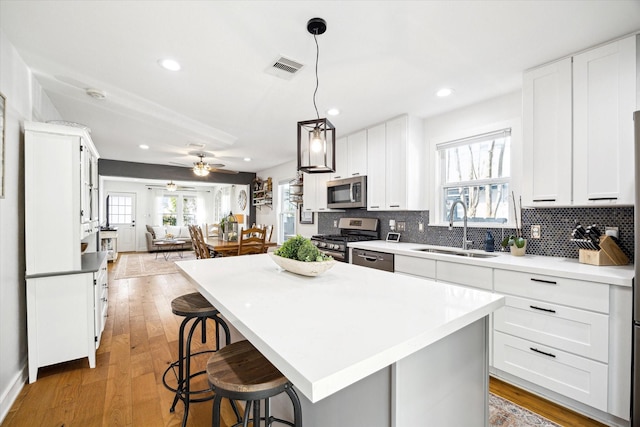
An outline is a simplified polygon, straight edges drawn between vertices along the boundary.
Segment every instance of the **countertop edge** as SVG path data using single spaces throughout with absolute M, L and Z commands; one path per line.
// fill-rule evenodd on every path
M 625 266 L 597 266 L 579 263 L 577 259 L 532 255 L 528 254 L 521 257 L 513 256 L 508 253 L 494 252 L 495 258 L 476 258 L 434 253 L 422 252 L 418 250 L 422 248 L 459 249 L 454 247 L 446 247 L 416 243 L 398 242 L 398 243 L 375 240 L 376 241 L 353 242 L 348 244 L 349 247 L 390 253 L 418 258 L 428 259 L 501 269 L 544 275 L 553 275 L 573 279 L 627 287 L 631 287 L 635 273 L 633 263 Z

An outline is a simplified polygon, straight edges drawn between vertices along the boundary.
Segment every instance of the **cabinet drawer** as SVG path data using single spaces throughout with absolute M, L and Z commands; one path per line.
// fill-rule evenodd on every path
M 494 367 L 499 369 L 603 411 L 607 411 L 608 370 L 605 364 L 570 354 L 557 349 L 494 331 Z
M 426 278 L 435 279 L 436 277 L 436 261 L 434 260 L 414 257 L 406 256 L 396 255 L 394 261 L 395 272 L 403 273 Z
M 494 274 L 494 291 L 499 292 L 574 307 L 605 313 L 609 313 L 609 285 L 599 283 L 582 281 L 558 277 L 495 269 Z
M 513 335 L 570 352 L 581 356 L 608 363 L 608 315 L 601 314 L 538 301 L 507 296 L 505 306 L 494 312 L 494 329 Z
M 456 284 L 460 284 L 488 290 L 492 290 L 492 268 L 481 267 L 458 263 L 454 263 L 442 261 L 437 261 L 436 270 L 436 280 Z

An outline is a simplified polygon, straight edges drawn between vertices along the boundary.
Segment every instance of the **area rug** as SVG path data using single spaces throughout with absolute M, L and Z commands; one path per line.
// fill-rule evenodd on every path
M 560 427 L 559 425 L 540 416 L 524 408 L 498 396 L 490 393 L 489 400 L 489 426 L 494 427 Z
M 196 259 L 194 251 L 182 251 L 183 258 L 180 258 L 178 252 L 170 252 L 166 261 L 162 253 L 154 254 L 156 253 L 140 253 L 122 254 L 116 262 L 114 279 L 123 279 L 165 274 L 170 274 L 180 272 L 175 263 L 177 261 Z

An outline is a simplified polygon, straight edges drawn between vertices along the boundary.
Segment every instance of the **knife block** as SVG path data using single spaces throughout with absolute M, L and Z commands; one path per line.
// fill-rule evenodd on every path
M 608 236 L 601 237 L 599 242 L 600 250 L 579 249 L 579 262 L 582 263 L 600 266 L 604 266 L 625 265 L 629 263 L 629 259 L 620 248 L 612 237 Z

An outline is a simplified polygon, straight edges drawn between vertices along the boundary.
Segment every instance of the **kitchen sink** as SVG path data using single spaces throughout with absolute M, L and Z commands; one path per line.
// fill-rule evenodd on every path
M 418 249 L 414 249 L 412 250 L 423 252 L 442 254 L 461 256 L 465 257 L 478 258 L 492 258 L 497 256 L 497 255 L 485 253 L 473 252 L 458 250 L 439 249 L 433 248 L 422 248 Z

